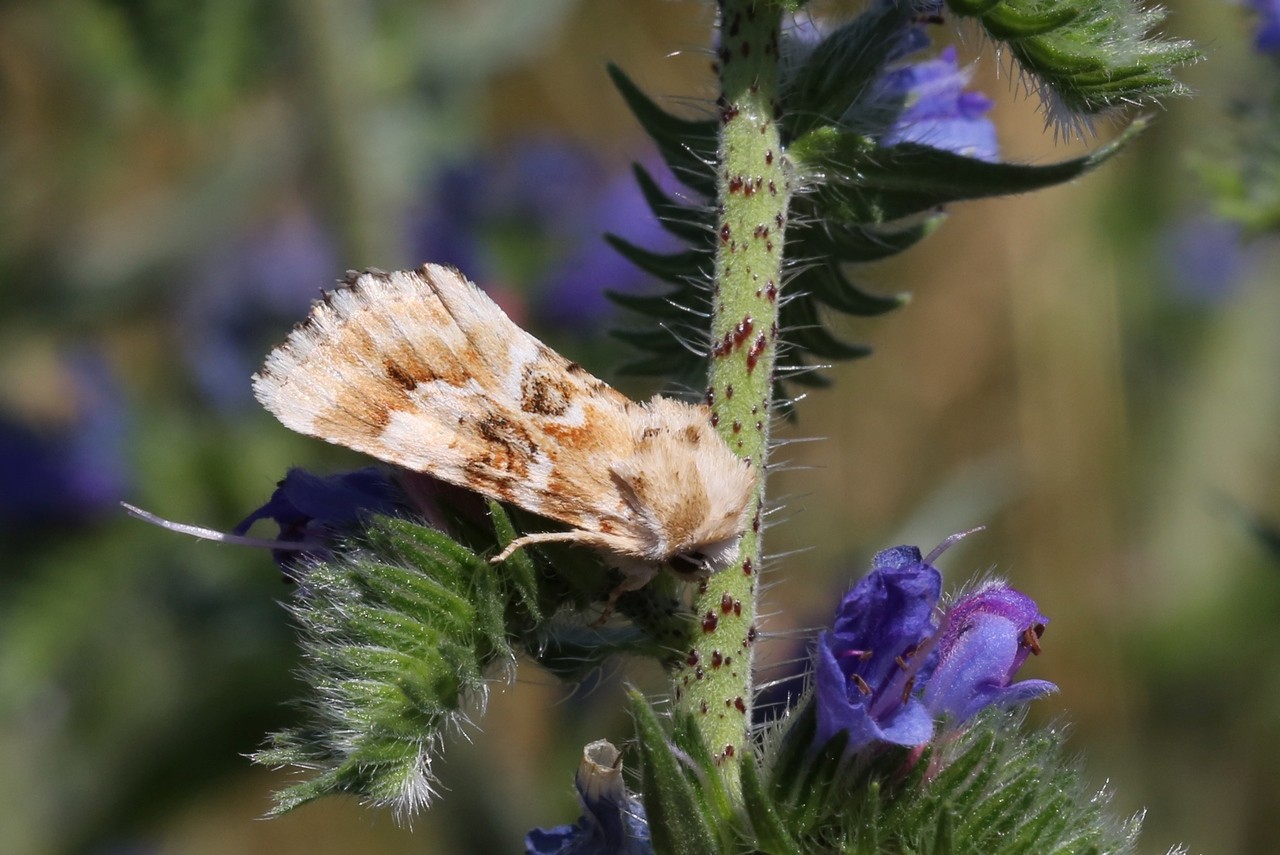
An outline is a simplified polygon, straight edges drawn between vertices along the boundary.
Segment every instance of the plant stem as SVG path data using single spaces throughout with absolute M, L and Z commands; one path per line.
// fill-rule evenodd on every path
M 695 604 L 702 628 L 695 643 L 675 675 L 677 705 L 694 716 L 732 792 L 739 792 L 739 771 L 749 727 L 753 697 L 753 665 L 761 551 L 761 527 L 778 327 L 778 307 L 790 186 L 778 128 L 778 56 L 781 10 L 777 5 L 749 0 L 721 0 L 718 63 L 721 87 L 718 162 L 718 232 L 713 299 L 711 360 L 707 396 L 715 427 L 733 451 L 754 464 L 757 482 L 736 564 L 716 574 L 701 587 Z

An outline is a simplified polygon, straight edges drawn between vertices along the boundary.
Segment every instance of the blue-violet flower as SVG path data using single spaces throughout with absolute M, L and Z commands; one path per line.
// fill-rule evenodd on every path
M 937 632 L 935 609 L 941 590 L 941 574 L 922 558 L 918 548 L 902 545 L 876 554 L 871 571 L 840 602 L 832 631 L 821 634 L 817 649 L 815 683 L 817 726 L 816 741 L 820 746 L 842 731 L 848 734 L 847 751 L 856 751 L 872 743 L 883 742 L 909 746 L 927 742 L 933 732 L 933 718 L 913 692 L 915 679 L 931 670 L 933 652 L 924 648 Z
M 336 540 L 368 515 L 393 515 L 405 505 L 404 496 L 384 468 L 366 467 L 358 470 L 326 476 L 317 476 L 298 468 L 292 468 L 278 484 L 270 499 L 238 524 L 233 531 L 233 536 L 243 536 L 257 520 L 271 519 L 280 526 L 279 540 L 292 543 L 314 543 L 317 547 L 301 551 L 273 550 L 275 561 L 291 576 L 299 561 L 308 558 L 322 560 L 332 557 L 329 548 Z
M 964 89 L 972 77 L 972 69 L 959 67 L 955 46 L 948 46 L 936 58 L 901 66 L 885 73 L 876 83 L 881 95 L 891 95 L 904 99 L 904 107 L 892 126 L 880 139 L 881 145 L 889 146 L 901 143 L 915 143 L 982 160 L 994 161 L 998 158 L 999 148 L 995 126 L 987 116 L 995 103 L 982 92 Z

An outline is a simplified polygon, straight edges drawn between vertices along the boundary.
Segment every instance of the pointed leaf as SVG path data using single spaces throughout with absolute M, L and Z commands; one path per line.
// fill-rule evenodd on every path
M 647 170 L 639 164 L 633 164 L 633 172 L 646 202 L 666 230 L 689 244 L 709 243 L 713 236 L 713 211 L 708 205 L 699 207 L 680 203 L 670 198 Z
M 901 307 L 910 301 L 909 294 L 879 295 L 864 291 L 845 277 L 836 264 L 818 264 L 804 271 L 793 280 L 793 289 L 803 294 L 810 294 L 813 298 L 842 313 L 865 317 L 878 316 Z
M 692 279 L 706 281 L 711 262 L 711 254 L 708 250 L 696 249 L 670 254 L 655 253 L 639 247 L 613 234 L 605 234 L 605 240 L 629 261 L 641 269 L 667 282 L 682 283 Z
M 784 142 L 801 137 L 817 127 L 837 124 L 849 106 L 863 99 L 871 83 L 883 70 L 889 58 L 899 47 L 908 33 L 909 5 L 900 3 L 877 3 L 846 24 L 827 35 L 811 52 L 802 65 L 785 80 L 782 101 L 788 110 L 783 119 Z
M 677 319 L 690 319 L 691 316 L 686 301 L 692 290 L 678 288 L 664 294 L 654 295 L 642 295 L 606 290 L 606 296 L 615 304 L 652 318 Z
M 657 145 L 661 155 L 675 176 L 683 183 L 709 199 L 715 196 L 715 176 L 710 165 L 715 160 L 717 124 L 715 120 L 694 120 L 677 117 L 662 109 L 636 86 L 618 66 L 609 64 L 608 72 L 614 84 L 641 125 Z
M 646 700 L 636 691 L 629 696 L 642 762 L 642 791 L 654 852 L 658 855 L 706 855 L 719 851 L 707 819 L 698 809 L 700 801 L 669 745 L 663 729 Z
M 760 779 L 760 774 L 754 754 L 744 758 L 742 765 L 742 782 L 744 807 L 754 835 L 753 846 L 764 855 L 789 855 L 802 851 L 800 846 L 783 826 L 781 818 L 767 795 Z
M 1084 174 L 1106 161 L 1141 132 L 1146 123 L 1136 120 L 1120 137 L 1088 155 L 1050 165 L 1030 165 L 989 162 L 913 143 L 877 148 L 864 136 L 827 129 L 813 132 L 795 146 L 801 150 L 794 156 L 798 163 L 829 172 L 833 176 L 811 197 L 818 216 L 830 216 L 857 224 L 885 222 L 924 212 L 950 202 L 1026 192 L 1067 182 Z

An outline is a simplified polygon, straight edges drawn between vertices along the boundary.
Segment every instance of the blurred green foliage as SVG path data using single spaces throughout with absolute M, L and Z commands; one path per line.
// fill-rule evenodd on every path
M 294 725 L 294 644 L 278 575 L 266 554 L 195 542 L 126 519 L 113 502 L 123 498 L 172 518 L 228 528 L 264 500 L 289 464 L 329 471 L 355 462 L 350 454 L 288 434 L 248 400 L 248 371 L 343 268 L 416 264 L 413 217 L 444 168 L 528 134 L 573 140 L 624 174 L 628 159 L 650 157 L 603 67 L 616 60 L 647 90 L 696 115 L 709 89 L 709 7 L 693 3 L 543 0 L 309 2 L 60 0 L 0 7 L 0 387 L 3 567 L 0 588 L 0 848 L 17 853 L 137 851 L 231 852 L 510 851 L 527 828 L 573 818 L 572 774 L 582 743 L 631 732 L 614 675 L 570 698 L 526 665 L 516 686 L 496 685 L 479 733 L 446 748 L 441 774 L 449 793 L 409 834 L 340 801 L 323 801 L 272 823 L 256 822 L 283 781 L 248 765 L 267 732 Z M 906 257 L 859 273 L 882 293 L 915 292 L 893 323 L 850 322 L 851 336 L 875 343 L 877 357 L 831 370 L 835 385 L 801 404 L 784 437 L 830 437 L 779 451 L 792 465 L 771 488 L 787 499 L 767 546 L 784 557 L 773 562 L 767 669 L 798 655 L 794 630 L 817 624 L 879 546 L 930 541 L 984 521 L 990 532 L 959 547 L 947 566 L 997 567 L 1054 618 L 1033 674 L 1063 687 L 1035 716 L 1066 715 L 1094 780 L 1111 780 L 1120 810 L 1149 809 L 1142 851 L 1271 852 L 1280 838 L 1280 672 L 1269 659 L 1280 646 L 1280 563 L 1255 532 L 1280 525 L 1279 256 L 1272 236 L 1256 240 L 1233 282 L 1178 281 L 1189 269 L 1166 238 L 1177 221 L 1214 203 L 1185 158 L 1215 150 L 1230 104 L 1273 84 L 1274 67 L 1250 54 L 1244 21 L 1227 3 L 1171 3 L 1168 33 L 1216 47 L 1187 78 L 1201 97 L 1162 113 L 1134 150 L 1074 187 L 957 207 L 939 232 Z M 1007 155 L 1040 163 L 1077 153 L 1051 147 L 1030 104 L 987 64 L 977 78 L 1001 103 L 996 115 Z M 515 263 L 487 282 L 519 318 L 538 300 Z M 589 336 L 560 329 L 551 340 L 603 374 L 618 361 Z

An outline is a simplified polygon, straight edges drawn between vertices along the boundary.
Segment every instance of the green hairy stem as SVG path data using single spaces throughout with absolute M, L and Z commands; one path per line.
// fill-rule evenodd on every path
M 747 513 L 737 562 L 710 578 L 700 590 L 695 605 L 702 629 L 674 676 L 678 708 L 692 714 L 730 788 L 736 793 L 753 698 L 752 678 L 761 560 L 761 527 L 770 423 L 772 383 L 778 338 L 778 303 L 782 283 L 783 245 L 791 189 L 778 126 L 778 46 L 781 12 L 776 6 L 744 0 L 724 0 L 721 4 L 719 66 L 720 81 L 717 190 L 717 235 L 714 271 L 711 358 L 707 396 L 715 428 L 733 451 L 754 465 L 757 486 Z

